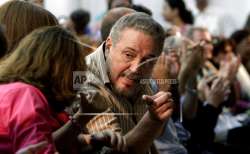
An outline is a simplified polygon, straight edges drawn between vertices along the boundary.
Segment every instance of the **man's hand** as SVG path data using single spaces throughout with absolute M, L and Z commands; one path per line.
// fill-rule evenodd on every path
M 78 140 L 82 143 L 84 143 L 92 146 L 92 148 L 97 149 L 101 148 L 105 146 L 112 148 L 112 151 L 121 152 L 125 152 L 127 151 L 127 147 L 125 138 L 119 133 L 108 130 L 106 131 L 90 135 L 88 134 L 82 134 L 78 135 Z
M 156 94 L 152 96 L 144 95 L 143 94 L 143 99 L 148 102 L 149 106 L 149 112 L 151 116 L 152 119 L 155 120 L 163 122 L 167 121 L 170 118 L 173 111 L 173 99 L 171 99 L 171 93 L 167 92 L 163 92 L 161 91 Z
M 88 101 L 85 94 L 81 93 L 80 92 L 80 96 L 81 100 L 80 105 L 78 110 L 74 115 L 73 117 L 80 125 L 85 126 L 86 123 L 90 121 L 89 120 L 93 118 L 94 116 L 95 115 L 90 115 L 87 113 L 99 113 L 103 112 L 97 109 L 91 104 Z
M 179 71 L 179 65 L 176 59 L 173 57 L 169 55 L 167 55 L 163 52 L 159 58 L 154 66 L 152 73 L 152 78 L 156 80 L 157 81 L 157 79 L 162 80 L 164 80 L 164 82 L 159 83 L 157 82 L 158 88 L 159 86 L 160 91 L 168 91 L 170 87 L 169 83 L 166 81 L 165 83 L 165 80 L 172 79 L 176 79 Z

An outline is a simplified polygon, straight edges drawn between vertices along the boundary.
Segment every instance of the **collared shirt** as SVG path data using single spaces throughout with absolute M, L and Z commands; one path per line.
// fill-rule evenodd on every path
M 94 118 L 89 121 L 86 126 L 89 133 L 94 133 L 103 131 L 107 129 L 110 129 L 117 132 L 124 134 L 128 133 L 131 129 L 135 127 L 147 110 L 148 106 L 144 100 L 142 100 L 141 94 L 149 94 L 149 95 L 153 94 L 148 84 L 146 87 L 142 88 L 138 95 L 134 98 L 137 98 L 132 102 L 121 96 L 116 95 L 112 90 L 112 86 L 109 78 L 104 54 L 105 50 L 105 44 L 102 44 L 96 51 L 86 57 L 86 63 L 88 67 L 86 74 L 86 81 L 79 91 L 85 93 L 90 104 L 92 104 L 97 111 L 99 111 Z M 89 111 L 91 115 L 94 111 Z
M 194 25 L 196 27 L 202 27 L 207 28 L 210 33 L 215 36 L 219 36 L 230 37 L 230 36 L 237 28 L 235 27 L 237 27 L 234 20 L 230 15 L 220 12 L 219 9 L 218 9 L 211 7 L 207 7 L 203 12 L 199 12 L 196 16 L 195 22 Z
M 86 94 L 87 94 L 87 98 L 89 102 L 93 105 L 100 111 L 105 113 L 100 113 L 95 116 L 87 125 L 88 131 L 91 133 L 102 131 L 108 128 L 113 128 L 111 129 L 115 131 L 119 131 L 123 134 L 125 134 L 133 128 L 142 117 L 147 110 L 147 106 L 146 102 L 142 100 L 141 95 L 143 93 L 147 94 L 151 94 L 153 93 L 150 88 L 144 88 L 133 102 L 128 101 L 127 99 L 121 96 L 114 94 L 112 90 L 111 85 L 107 71 L 106 63 L 104 53 L 104 43 L 94 52 L 86 57 L 86 63 L 88 67 L 86 74 L 87 80 L 83 87 L 81 91 Z

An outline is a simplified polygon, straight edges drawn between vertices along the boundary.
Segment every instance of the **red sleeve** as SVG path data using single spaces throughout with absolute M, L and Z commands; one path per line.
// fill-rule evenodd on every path
M 45 98 L 39 90 L 31 86 L 28 86 L 12 93 L 10 93 L 11 97 L 6 97 L 6 99 L 14 99 L 10 102 L 14 102 L 12 106 L 12 111 L 10 115 L 9 124 L 11 138 L 13 142 L 13 153 L 29 145 L 38 143 L 42 141 L 48 141 L 49 144 L 40 152 L 43 153 L 50 154 L 55 153 L 55 148 L 52 139 L 52 129 L 49 123 L 52 119 L 53 122 L 53 117 L 51 117 L 50 110 L 47 102 Z

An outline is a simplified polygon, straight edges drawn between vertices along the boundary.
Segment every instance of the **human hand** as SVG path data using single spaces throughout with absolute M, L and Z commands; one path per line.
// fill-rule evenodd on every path
M 83 126 L 91 119 L 96 115 L 93 114 L 87 114 L 90 113 L 100 113 L 103 111 L 100 111 L 93 106 L 93 105 L 89 103 L 87 99 L 85 94 L 81 93 L 80 94 L 80 105 L 78 110 L 73 116 L 73 117 L 76 121 L 78 123 L 82 126 Z
M 156 80 L 157 82 L 157 79 L 164 80 L 164 82 L 159 83 L 158 81 L 157 84 L 160 90 L 163 91 L 168 91 L 170 87 L 168 80 L 169 79 L 175 79 L 177 76 L 179 69 L 179 65 L 175 59 L 175 58 L 168 55 L 167 55 L 163 52 L 159 58 L 154 66 L 152 73 L 152 78 Z
M 229 81 L 222 79 L 224 78 L 219 77 L 215 79 L 212 83 L 211 88 L 210 88 L 206 99 L 208 103 L 217 108 L 217 106 L 218 108 L 220 104 L 224 102 L 225 96 L 227 91 L 229 87 Z
M 238 69 L 241 63 L 241 58 L 239 56 L 237 57 L 233 55 L 232 56 L 222 61 L 220 65 L 219 76 L 231 82 L 235 79 L 236 75 L 237 75 Z
M 171 116 L 173 111 L 173 100 L 171 97 L 171 93 L 167 92 L 166 92 L 161 91 L 156 94 L 152 96 L 147 95 L 143 95 L 142 98 L 148 103 L 149 107 L 149 112 L 151 116 L 152 119 L 157 121 L 164 122 L 168 120 Z
M 182 67 L 182 71 L 181 69 L 182 72 L 185 67 L 184 71 L 185 70 L 189 72 L 195 72 L 199 70 L 203 65 L 205 60 L 204 53 L 204 49 L 202 41 L 201 43 L 194 45 L 191 46 L 193 47 L 188 47 L 185 52 L 182 52 L 180 59 Z
M 170 72 L 169 74 L 171 79 L 176 79 L 180 70 L 180 66 L 179 57 L 176 53 L 172 52 L 166 55 L 166 59 L 168 63 L 168 65 L 170 68 L 169 72 Z
M 203 65 L 205 60 L 204 59 L 204 54 L 202 45 L 198 44 L 188 49 L 186 52 L 182 54 L 181 61 L 181 67 L 180 72 L 178 76 L 179 84 L 179 89 L 180 93 L 184 93 L 185 91 L 185 87 L 186 87 L 189 80 L 193 80 L 193 78 L 195 78 L 199 70 Z
M 214 75 L 212 76 L 206 76 L 201 79 L 198 83 L 197 86 L 198 96 L 201 101 L 205 102 L 208 97 L 210 89 L 211 84 L 213 81 L 214 80 L 218 77 Z
M 99 148 L 103 148 L 101 147 L 106 146 L 112 148 L 112 150 L 119 152 L 125 152 L 127 151 L 127 147 L 125 137 L 124 137 L 119 133 L 108 130 L 106 131 L 90 135 L 81 134 L 78 136 L 78 140 L 83 141 L 88 144 L 92 146 L 94 149 Z

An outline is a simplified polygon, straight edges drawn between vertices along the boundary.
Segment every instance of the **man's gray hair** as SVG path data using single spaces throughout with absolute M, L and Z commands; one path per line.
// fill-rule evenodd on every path
M 114 45 L 118 42 L 120 38 L 120 34 L 124 29 L 131 28 L 142 32 L 152 37 L 154 41 L 154 47 L 156 51 L 156 52 L 160 53 L 162 51 L 165 35 L 164 36 L 164 31 L 161 25 L 155 21 L 152 17 L 144 13 L 142 13 L 136 12 L 122 17 L 118 20 L 112 28 L 110 34 L 110 36 Z

